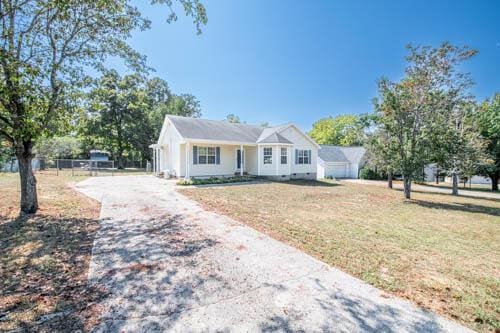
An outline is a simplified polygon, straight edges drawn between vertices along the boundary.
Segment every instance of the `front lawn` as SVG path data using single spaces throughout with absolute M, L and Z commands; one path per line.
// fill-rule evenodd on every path
M 268 183 L 222 187 L 181 189 L 182 193 L 198 201 L 207 208 L 232 217 L 278 239 L 286 242 L 324 261 L 387 291 L 408 299 L 421 306 L 437 312 L 477 330 L 491 330 L 500 327 L 500 200 L 463 197 L 434 193 L 414 193 L 412 202 L 404 202 L 401 191 L 374 186 L 367 186 L 345 182 L 317 182 L 297 181 L 282 183 Z
M 84 179 L 84 177 L 59 176 L 43 174 L 37 175 L 40 210 L 36 215 L 25 217 L 18 217 L 19 195 L 19 175 L 0 173 L 0 309 L 0 332 L 5 330 L 48 332 L 59 331 L 87 331 L 98 317 L 99 309 L 93 302 L 105 292 L 87 286 L 87 276 L 93 240 L 98 227 L 99 204 L 75 192 L 69 187 L 68 183 Z

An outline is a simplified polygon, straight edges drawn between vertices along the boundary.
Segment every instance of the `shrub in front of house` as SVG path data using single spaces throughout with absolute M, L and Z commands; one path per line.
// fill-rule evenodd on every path
M 386 175 L 383 174 L 378 172 L 375 170 L 365 167 L 359 171 L 359 177 L 360 179 L 373 180 L 381 180 L 386 179 Z
M 233 177 L 221 177 L 199 178 L 192 178 L 188 180 L 178 180 L 177 185 L 185 186 L 194 185 L 199 185 L 220 184 L 235 183 L 242 182 L 246 182 L 254 180 L 256 178 L 247 176 L 235 176 Z

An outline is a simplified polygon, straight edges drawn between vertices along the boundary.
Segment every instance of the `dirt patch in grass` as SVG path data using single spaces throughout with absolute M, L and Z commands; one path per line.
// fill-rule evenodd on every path
M 17 174 L 0 174 L 0 248 L 2 254 L 0 258 L 0 330 L 37 331 L 42 332 L 88 330 L 96 324 L 101 310 L 96 302 L 107 292 L 87 285 L 87 276 L 94 236 L 98 228 L 99 203 L 74 192 L 67 184 L 81 180 L 83 177 L 37 175 L 40 210 L 36 215 L 19 217 L 19 183 Z
M 182 193 L 198 201 L 206 208 L 229 216 L 296 247 L 324 261 L 391 293 L 410 300 L 422 307 L 435 311 L 477 330 L 484 331 L 499 329 L 500 322 L 500 200 L 483 198 L 459 197 L 436 193 L 413 193 L 413 201 L 405 202 L 400 191 L 374 186 L 367 186 L 345 182 L 333 182 L 327 183 L 298 181 L 283 183 L 269 183 L 213 188 L 181 189 Z

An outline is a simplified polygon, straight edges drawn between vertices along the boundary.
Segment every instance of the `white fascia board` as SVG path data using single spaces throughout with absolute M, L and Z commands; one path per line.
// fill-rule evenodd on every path
M 238 145 L 255 146 L 258 145 L 254 142 L 246 142 L 230 141 L 218 140 L 198 139 L 184 139 L 183 143 L 184 142 L 195 143 L 217 144 L 224 145 Z

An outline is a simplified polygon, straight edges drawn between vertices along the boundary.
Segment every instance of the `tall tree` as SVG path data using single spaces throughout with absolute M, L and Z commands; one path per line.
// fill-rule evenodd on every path
M 496 93 L 491 101 L 485 101 L 481 106 L 478 116 L 479 129 L 482 136 L 486 142 L 486 146 L 485 150 L 488 158 L 487 161 L 479 166 L 479 173 L 490 178 L 492 183 L 492 191 L 498 191 L 498 184 L 500 176 L 500 93 Z
M 458 195 L 458 177 L 460 176 L 465 179 L 473 176 L 479 165 L 484 159 L 483 146 L 483 141 L 480 135 L 478 128 L 476 112 L 477 107 L 474 103 L 466 102 L 467 97 L 461 96 L 455 96 L 455 92 L 448 94 L 439 99 L 439 104 L 444 103 L 444 107 L 435 121 L 434 131 L 430 133 L 431 137 L 431 152 L 432 160 L 442 169 L 446 170 L 452 176 L 452 195 Z
M 201 113 L 200 103 L 193 95 L 189 94 L 176 95 L 171 93 L 167 83 L 159 78 L 149 79 L 138 73 L 122 77 L 114 70 L 104 72 L 102 77 L 95 82 L 94 87 L 88 94 L 87 112 L 83 118 L 81 129 L 87 147 L 103 149 L 112 152 L 113 158 L 117 159 L 119 169 L 124 167 L 124 154 L 136 161 L 140 160 L 143 166 L 151 156 L 149 145 L 157 140 L 166 114 L 170 114 L 191 117 L 198 117 Z
M 458 66 L 477 52 L 466 47 L 456 47 L 444 42 L 439 48 L 425 47 L 408 47 L 409 53 L 407 60 L 409 64 L 406 69 L 406 75 L 399 83 L 393 83 L 386 79 L 379 80 L 379 98 L 376 102 L 375 113 L 375 124 L 381 131 L 387 133 L 390 138 L 387 148 L 395 164 L 397 170 L 402 173 L 404 182 L 404 195 L 407 200 L 411 198 L 411 183 L 421 170 L 422 166 L 432 161 L 431 147 L 438 145 L 446 145 L 450 140 L 448 127 L 450 123 L 442 120 L 453 118 L 448 115 L 466 100 L 466 91 L 470 84 L 468 76 L 458 71 Z M 438 133 L 443 135 L 436 135 L 432 133 Z
M 21 211 L 25 213 L 37 212 L 38 206 L 35 177 L 31 169 L 32 151 L 34 145 L 41 136 L 48 136 L 62 128 L 68 120 L 72 89 L 78 89 L 84 78 L 84 70 L 86 66 L 100 67 L 109 55 L 121 57 L 131 66 L 139 67 L 144 65 L 144 58 L 136 52 L 125 42 L 135 28 L 146 29 L 151 25 L 131 3 L 131 0 L 116 1 L 112 0 L 56 0 L 0 0 L 0 135 L 12 144 L 19 162 L 19 170 L 21 182 Z M 177 0 L 182 6 L 187 15 L 192 16 L 199 33 L 201 26 L 207 22 L 206 10 L 198 0 Z M 174 0 L 152 0 L 151 4 L 163 4 L 172 11 Z M 168 22 L 176 20 L 175 12 L 171 11 L 168 17 Z
M 322 144 L 332 145 L 349 146 L 362 145 L 365 137 L 363 127 L 358 116 L 354 115 L 340 115 L 334 118 L 330 117 L 321 119 L 315 122 L 312 129 L 309 134 L 317 143 Z
M 145 92 L 139 88 L 144 84 L 144 78 L 140 75 L 136 74 L 128 75 L 121 77 L 115 70 L 105 72 L 103 76 L 96 82 L 96 87 L 89 92 L 89 106 L 88 110 L 90 118 L 88 122 L 87 135 L 92 135 L 100 139 L 105 148 L 112 152 L 113 157 L 117 159 L 117 165 L 120 170 L 124 167 L 124 153 L 129 152 L 132 148 L 132 139 L 136 133 L 136 124 L 140 124 L 143 117 L 144 109 L 148 107 Z

